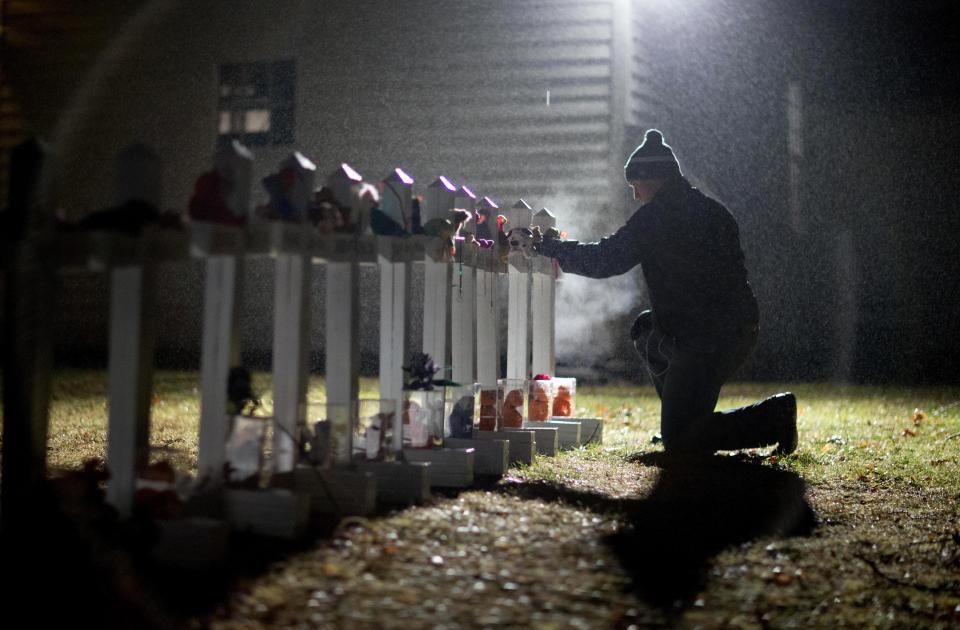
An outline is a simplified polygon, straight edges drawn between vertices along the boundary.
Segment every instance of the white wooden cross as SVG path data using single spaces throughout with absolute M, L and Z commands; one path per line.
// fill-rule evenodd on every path
M 450 345 L 448 341 L 450 333 L 449 303 L 451 280 L 451 266 L 446 259 L 437 260 L 428 254 L 424 259 L 423 352 L 430 355 L 438 366 L 444 367 L 449 366 L 449 355 Z M 440 176 L 427 188 L 422 207 L 423 223 L 435 218 L 446 219 L 454 207 L 456 188 L 446 177 Z
M 494 387 L 500 377 L 500 326 L 498 282 L 499 274 L 494 266 L 487 269 L 477 269 L 476 276 L 477 297 L 476 302 L 476 328 L 477 382 L 489 387 Z M 496 203 L 488 197 L 484 197 L 478 205 L 478 209 L 487 212 L 494 226 L 499 209 Z M 490 256 L 494 262 L 497 256 Z
M 359 347 L 358 343 L 360 312 L 359 291 L 360 274 L 358 260 L 345 256 L 326 262 L 325 336 L 326 394 L 328 405 L 352 405 L 359 399 Z M 346 206 L 350 205 L 353 188 L 363 183 L 362 177 L 349 164 L 342 165 L 327 177 L 327 185 L 333 192 L 338 202 Z
M 402 369 L 409 357 L 409 353 L 412 348 L 410 329 L 411 307 L 408 292 L 412 276 L 412 262 L 406 259 L 398 261 L 381 253 L 378 259 L 380 275 L 380 334 L 379 377 L 381 399 L 397 401 L 398 408 L 395 417 L 392 450 L 396 452 L 402 451 L 402 393 L 404 377 Z M 409 227 L 412 205 L 412 191 L 414 180 L 398 167 L 383 180 L 383 194 L 380 208 L 399 225 Z M 399 239 L 388 237 L 378 237 L 396 243 Z
M 532 348 L 532 360 L 531 371 L 533 375 L 540 374 L 556 375 L 555 338 L 556 280 L 554 275 L 552 258 L 537 256 L 533 261 L 533 268 L 531 292 Z M 556 218 L 547 208 L 543 208 L 533 216 L 533 225 L 540 227 L 541 232 L 545 233 L 547 229 L 556 226 Z
M 530 319 L 530 263 L 518 254 L 512 254 L 509 260 L 508 283 L 508 303 L 507 378 L 525 379 L 530 377 L 530 337 L 529 333 Z M 532 208 L 521 198 L 510 209 L 506 215 L 507 221 L 506 230 L 530 226 L 532 222 Z
M 296 465 L 298 430 L 305 422 L 308 375 L 310 307 L 310 292 L 312 267 L 308 234 L 304 229 L 287 225 L 276 225 L 278 229 L 295 230 L 300 239 L 292 239 L 295 247 L 278 251 L 275 260 L 273 370 L 274 433 L 273 442 L 273 465 L 276 472 L 292 471 Z M 313 190 L 316 166 L 298 151 L 285 160 L 284 166 L 295 169 L 296 176 L 295 199 L 291 199 L 300 217 L 306 216 L 306 202 Z
M 149 451 L 150 416 L 156 319 L 154 304 L 156 263 L 144 257 L 143 243 L 140 239 L 138 252 L 133 259 L 124 261 L 111 269 L 111 283 L 109 328 L 108 391 L 109 398 L 107 463 L 111 476 L 107 489 L 107 500 L 124 516 L 129 516 L 132 510 L 138 473 L 148 463 Z M 144 144 L 133 144 L 120 153 L 117 159 L 117 178 L 118 205 L 133 201 L 145 202 L 158 209 L 162 166 L 159 156 Z
M 244 274 L 243 233 L 240 228 L 195 222 L 192 226 L 192 235 L 197 254 L 206 256 L 205 265 L 201 353 L 201 398 L 198 463 L 200 477 L 219 484 L 222 480 L 224 460 L 224 444 L 228 429 L 227 400 L 227 385 L 230 369 L 240 365 L 239 316 L 243 293 L 242 279 Z M 253 174 L 253 156 L 245 147 L 235 142 L 215 156 L 216 167 L 221 177 L 231 182 L 233 190 L 228 196 L 227 205 L 235 216 L 250 216 L 250 196 Z
M 475 261 L 477 256 L 476 245 L 467 245 L 462 241 L 458 243 L 460 260 L 454 262 L 453 268 L 451 304 L 451 354 L 452 380 L 462 384 L 473 384 L 476 380 L 476 321 L 477 279 Z M 467 186 L 461 186 L 456 195 L 454 203 L 456 208 L 465 210 L 470 213 L 471 219 L 463 228 L 463 233 L 475 234 L 474 212 L 476 203 L 476 196 Z M 463 258 L 469 258 L 465 265 Z

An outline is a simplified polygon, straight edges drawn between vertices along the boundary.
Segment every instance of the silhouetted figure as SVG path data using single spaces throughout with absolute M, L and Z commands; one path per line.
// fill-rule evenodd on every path
M 641 205 L 620 230 L 596 243 L 583 243 L 546 238 L 535 246 L 540 253 L 557 259 L 563 271 L 595 278 L 606 278 L 624 273 L 641 264 L 653 307 L 639 315 L 630 334 L 661 399 L 661 429 L 665 448 L 672 453 L 701 454 L 778 444 L 778 451 L 789 453 L 796 449 L 796 402 L 793 394 L 781 394 L 748 407 L 721 412 L 714 412 L 721 387 L 752 351 L 758 334 L 759 310 L 748 279 L 736 221 L 721 203 L 701 193 L 682 176 L 677 159 L 659 131 L 651 129 L 625 165 L 625 178 Z

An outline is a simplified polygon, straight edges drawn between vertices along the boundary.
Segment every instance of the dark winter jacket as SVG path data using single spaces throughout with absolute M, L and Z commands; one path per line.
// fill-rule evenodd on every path
M 736 221 L 723 205 L 694 188 L 682 176 L 666 182 L 652 200 L 639 208 L 617 232 L 595 243 L 582 244 L 577 241 L 546 241 L 537 247 L 540 253 L 557 259 L 563 271 L 595 278 L 602 278 L 623 274 L 640 263 L 647 284 L 655 323 L 667 334 L 683 340 L 738 331 L 759 323 L 758 307 L 748 280 Z

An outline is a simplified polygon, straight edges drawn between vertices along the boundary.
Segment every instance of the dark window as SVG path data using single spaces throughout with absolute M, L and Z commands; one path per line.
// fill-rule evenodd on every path
M 226 64 L 220 65 L 218 138 L 220 143 L 224 144 L 236 139 L 247 145 L 256 146 L 271 144 L 292 144 L 294 140 L 294 111 L 296 76 L 295 62 L 291 60 L 282 61 Z

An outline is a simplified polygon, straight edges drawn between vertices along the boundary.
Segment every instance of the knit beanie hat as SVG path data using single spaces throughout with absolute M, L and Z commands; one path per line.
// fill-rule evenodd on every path
M 630 181 L 648 179 L 666 179 L 682 175 L 678 162 L 670 146 L 664 143 L 662 133 L 655 129 L 651 129 L 646 132 L 643 141 L 630 156 L 625 166 L 625 180 Z

